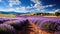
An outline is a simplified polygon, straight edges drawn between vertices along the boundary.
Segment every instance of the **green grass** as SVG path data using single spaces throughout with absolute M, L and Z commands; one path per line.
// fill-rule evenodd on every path
M 0 17 L 7 17 L 14 18 L 16 16 L 13 14 L 0 14 Z

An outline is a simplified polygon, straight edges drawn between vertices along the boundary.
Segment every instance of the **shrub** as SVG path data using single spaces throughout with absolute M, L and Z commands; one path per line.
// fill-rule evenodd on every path
M 0 22 L 0 24 L 4 24 L 2 23 L 6 22 L 10 20 L 1 19 Z
M 34 25 L 31 21 L 27 20 L 22 20 L 24 21 L 17 22 L 9 21 L 11 22 L 6 22 L 6 24 L 9 24 L 15 28 L 18 32 L 18 33 L 23 34 L 30 34 L 32 31 L 32 33 L 36 33 L 37 34 L 36 30 L 37 31 L 38 31 L 37 26 L 36 28 L 35 23 Z
M 58 17 L 60 14 L 59 12 L 55 12 L 55 15 Z
M 8 24 L 12 26 L 17 30 L 22 30 L 21 26 L 21 22 L 13 21 L 7 21 L 9 22 L 5 22 L 5 24 Z
M 0 34 L 16 34 L 15 31 L 15 30 L 12 26 L 5 24 L 0 24 Z
M 23 30 L 22 34 L 38 34 L 39 30 L 37 26 L 29 20 L 28 19 L 26 20 L 22 23 L 22 32 Z
M 58 27 L 60 24 L 58 23 L 56 23 L 51 21 L 47 21 L 42 24 L 42 29 L 48 32 L 53 32 L 58 31 L 57 25 Z

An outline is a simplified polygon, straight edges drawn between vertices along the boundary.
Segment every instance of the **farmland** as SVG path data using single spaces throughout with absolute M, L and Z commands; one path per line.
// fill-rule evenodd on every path
M 0 14 L 0 24 L 9 24 L 12 26 L 17 30 L 17 34 L 21 34 L 19 33 L 20 31 L 21 30 L 21 32 L 26 32 L 27 33 L 27 31 L 29 31 L 30 29 L 26 31 L 24 29 L 29 27 L 33 27 L 31 28 L 33 31 L 35 31 L 34 29 L 36 29 L 36 31 L 38 31 L 39 32 L 39 34 L 42 34 L 43 33 L 43 34 L 46 33 L 46 34 L 50 34 L 45 31 L 46 29 L 45 30 L 42 30 L 42 28 L 44 29 L 42 26 L 43 26 L 44 23 L 46 22 L 46 23 L 48 22 L 49 23 L 49 22 L 56 23 L 56 26 L 58 26 L 56 27 L 58 30 L 60 30 L 60 27 L 59 27 L 60 25 L 57 24 L 60 24 L 60 17 L 56 17 L 56 16 L 17 16 L 12 14 Z M 56 30 L 54 25 L 51 29 L 54 28 L 55 29 L 53 33 L 57 33 L 58 32 L 58 34 L 59 34 L 59 31 Z M 30 31 L 30 34 L 34 34 L 34 33 L 37 33 L 38 34 L 37 32 L 32 32 Z M 24 24 L 25 26 L 22 26 Z M 30 24 L 29 26 L 28 24 Z M 49 32 L 53 30 L 51 30 Z M 47 26 L 48 26 L 48 23 Z M 27 19 L 29 19 L 27 20 Z M 30 20 L 28 21 L 28 20 Z M 14 25 L 14 24 L 16 24 Z M 23 28 L 23 27 L 25 27 Z M 22 28 L 22 30 L 21 29 Z M 56 31 L 58 31 L 56 32 Z M 41 33 L 41 32 L 43 32 Z M 16 25 L 16 26 L 15 25 Z M 27 26 L 26 26 L 27 25 Z M 31 26 L 30 25 L 31 25 Z M 49 26 L 50 27 L 50 26 Z M 48 27 L 47 27 L 48 28 Z M 58 27 L 58 28 L 57 27 Z M 36 28 L 37 28 L 37 29 Z M 23 33 L 24 34 L 24 33 Z
M 10 17 L 11 18 L 16 16 L 12 14 L 11 14 L 0 14 L 0 17 Z

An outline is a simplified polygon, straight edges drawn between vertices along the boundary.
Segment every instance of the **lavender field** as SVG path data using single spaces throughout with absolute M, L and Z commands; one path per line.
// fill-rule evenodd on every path
M 7 24 L 13 26 L 17 33 L 17 34 L 21 34 L 20 32 L 22 31 L 22 32 L 27 32 L 28 30 L 26 31 L 26 29 L 33 27 L 32 29 L 34 29 L 36 26 L 38 29 L 37 30 L 39 31 L 39 30 L 44 30 L 45 31 L 45 30 L 49 32 L 51 31 L 51 32 L 54 32 L 54 33 L 51 33 L 51 34 L 60 34 L 59 32 L 60 31 L 60 18 L 57 17 L 57 18 L 54 18 L 54 17 L 43 17 L 43 16 L 25 16 L 25 17 L 24 16 L 16 17 L 15 18 L 3 18 L 3 17 L 0 17 L 0 24 Z M 34 33 L 28 33 L 28 34 L 34 34 Z M 36 34 L 42 34 L 42 33 L 36 33 Z M 51 29 L 49 30 L 49 26 Z M 46 33 L 46 34 L 50 34 L 50 33 Z M 33 25 L 36 25 L 33 27 Z M 25 34 L 25 33 L 22 33 L 22 34 Z M 28 20 L 30 20 L 29 22 Z M 46 24 L 47 22 L 48 24 Z M 48 25 L 50 23 L 50 25 Z M 45 25 L 44 24 L 45 24 Z M 52 25 L 51 25 L 52 24 Z M 31 25 L 32 25 L 32 26 Z M 31 26 L 31 27 L 30 27 Z M 9 27 L 10 28 L 10 27 Z M 36 29 L 35 29 L 36 30 Z M 46 29 L 47 29 L 47 30 Z M 34 30 L 33 30 L 34 31 Z M 49 30 L 49 31 L 48 30 Z M 27 34 L 27 33 L 26 33 Z
M 0 34 L 60 34 L 60 0 L 0 0 Z

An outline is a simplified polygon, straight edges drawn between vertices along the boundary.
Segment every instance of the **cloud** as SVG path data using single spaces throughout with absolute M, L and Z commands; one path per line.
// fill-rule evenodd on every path
M 55 12 L 60 12 L 60 9 L 56 9 Z
M 36 12 L 43 11 L 44 7 L 45 8 L 56 6 L 53 4 L 43 6 L 41 1 L 39 0 L 30 0 L 34 3 L 36 4 L 32 5 L 34 4 L 29 4 L 31 5 L 26 7 L 22 6 L 20 8 L 21 1 L 19 0 L 8 0 L 9 4 L 8 2 L 9 6 L 8 7 L 10 8 L 4 11 L 9 11 L 22 12 Z M 13 8 L 14 5 L 20 5 L 17 7 Z M 1 1 L 3 0 L 0 0 Z
M 34 4 L 30 4 L 31 8 L 33 5 Z
M 18 5 L 22 3 L 18 0 L 9 0 L 9 6 L 12 7 L 14 5 Z
M 49 4 L 51 5 L 47 5 L 44 7 L 52 7 L 56 5 L 54 4 Z
M 38 4 L 42 3 L 38 0 L 30 0 L 33 2 L 37 4 Z
M 31 11 L 27 9 L 29 8 L 22 6 L 24 7 L 20 7 L 12 8 L 4 9 L 0 9 L 0 11 L 9 12 L 15 11 L 14 12 L 26 13 Z
M 25 11 L 27 9 L 24 7 L 17 7 L 16 10 Z
M 8 4 L 7 6 L 9 7 L 13 7 L 15 5 L 20 5 L 21 3 L 21 1 L 17 0 L 0 0 L 1 3 L 5 5 Z
M 53 4 L 43 6 L 41 1 L 39 0 L 30 0 L 36 4 L 32 7 L 36 9 L 36 10 L 40 10 L 46 8 L 56 6 Z
M 37 5 L 24 7 L 22 5 L 21 7 L 17 7 L 16 10 L 18 12 L 31 12 L 29 13 L 38 12 L 44 12 L 46 11 L 42 9 L 49 7 L 53 7 L 55 5 L 51 5 L 41 6 L 39 4 Z
M 26 7 L 17 7 L 15 10 L 18 12 L 23 12 L 24 13 L 29 12 Z
M 53 5 L 47 5 L 43 6 L 39 4 L 35 4 L 34 7 L 35 8 L 40 10 L 46 8 L 56 6 L 52 4 Z
M 17 11 L 13 8 L 9 8 L 7 9 L 0 9 L 0 11 L 8 12 L 15 11 Z

